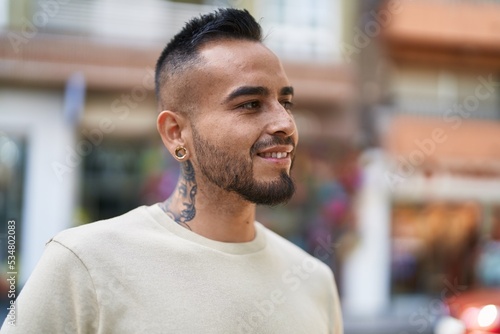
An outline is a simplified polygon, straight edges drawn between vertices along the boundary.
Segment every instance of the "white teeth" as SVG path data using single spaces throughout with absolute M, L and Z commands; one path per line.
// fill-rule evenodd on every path
M 285 158 L 289 155 L 288 154 L 287 152 L 267 152 L 262 154 L 261 155 L 265 158 L 276 158 L 280 159 Z

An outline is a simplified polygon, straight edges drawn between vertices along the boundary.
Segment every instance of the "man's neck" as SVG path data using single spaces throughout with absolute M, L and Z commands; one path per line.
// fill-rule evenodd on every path
M 176 222 L 198 234 L 210 239 L 223 242 L 247 242 L 255 239 L 255 205 L 242 199 L 239 195 L 223 190 L 200 177 L 196 177 L 191 161 L 182 164 L 182 172 L 175 190 L 167 200 L 161 204 L 162 209 Z M 198 182 L 199 178 L 203 181 Z

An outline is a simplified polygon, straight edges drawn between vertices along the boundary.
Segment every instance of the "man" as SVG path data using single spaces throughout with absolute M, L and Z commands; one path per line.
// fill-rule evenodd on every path
M 168 200 L 158 205 L 140 207 L 119 217 L 63 231 L 49 242 L 42 258 L 18 299 L 16 327 L 3 324 L 2 333 L 281 333 L 343 333 L 339 301 L 332 273 L 328 267 L 255 221 L 255 204 L 274 205 L 288 200 L 294 192 L 290 171 L 298 138 L 296 126 L 291 111 L 293 90 L 277 57 L 262 44 L 260 27 L 246 10 L 222 9 L 190 21 L 169 43 L 158 60 L 156 72 L 156 89 L 160 111 L 157 126 L 165 147 L 181 163 L 182 169 L 176 189 Z

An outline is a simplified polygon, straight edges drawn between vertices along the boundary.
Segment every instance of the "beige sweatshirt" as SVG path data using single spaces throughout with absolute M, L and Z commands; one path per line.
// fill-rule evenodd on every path
M 40 261 L 17 299 L 16 326 L 4 323 L 0 333 L 44 334 L 75 333 L 189 333 L 222 333 L 233 334 L 245 333 L 293 334 L 343 333 L 339 299 L 331 270 L 324 264 L 283 238 L 256 222 L 256 239 L 245 243 L 225 243 L 207 239 L 184 228 L 172 221 L 156 204 L 149 207 L 143 206 L 115 218 L 66 230 L 60 233 L 49 242 Z

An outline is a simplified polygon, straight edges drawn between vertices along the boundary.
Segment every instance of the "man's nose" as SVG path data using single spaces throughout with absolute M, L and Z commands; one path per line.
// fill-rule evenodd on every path
M 285 109 L 281 103 L 276 102 L 271 109 L 268 116 L 270 119 L 268 130 L 270 134 L 283 136 L 288 137 L 294 135 L 297 130 L 294 118 L 290 111 Z

